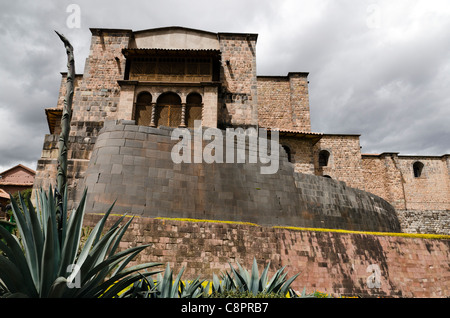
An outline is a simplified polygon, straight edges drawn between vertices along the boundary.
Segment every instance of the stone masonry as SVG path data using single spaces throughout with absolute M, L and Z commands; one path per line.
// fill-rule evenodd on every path
M 258 76 L 258 123 L 263 127 L 271 127 L 311 132 L 309 102 L 307 73 L 289 73 L 288 76 Z
M 86 60 L 84 73 L 76 76 L 68 160 L 69 206 L 77 206 L 82 192 L 88 189 L 84 226 L 92 227 L 116 200 L 109 223 L 125 214 L 136 216 L 119 246 L 123 248 L 144 244 L 150 244 L 133 262 L 138 263 L 147 261 L 169 263 L 176 272 L 185 267 L 185 279 L 201 278 L 208 279 L 238 262 L 249 269 L 254 257 L 261 268 L 271 261 L 270 272 L 285 266 L 289 276 L 300 273 L 293 286 L 297 290 L 328 292 L 336 296 L 349 295 L 400 297 L 450 297 L 450 240 L 360 234 L 346 234 L 324 229 L 394 232 L 449 234 L 450 208 L 450 156 L 403 156 L 396 153 L 362 154 L 359 135 L 314 132 L 311 126 L 307 72 L 291 72 L 284 76 L 258 76 L 256 64 L 257 33 L 217 33 L 180 27 L 167 27 L 139 31 L 116 29 L 93 28 L 89 55 Z M 179 140 L 170 138 L 174 129 L 190 123 L 189 118 L 201 119 L 202 132 L 211 127 L 223 134 L 225 128 L 262 128 L 270 135 L 279 132 L 279 169 L 274 174 L 261 174 L 262 162 L 252 163 L 175 163 L 170 153 Z M 55 107 L 45 109 L 50 133 L 44 137 L 42 154 L 37 167 L 34 188 L 48 188 L 56 176 L 59 124 L 65 90 L 66 74 L 62 73 L 60 92 Z M 257 158 L 256 150 L 251 144 L 235 142 L 233 150 L 245 150 L 248 157 Z M 370 285 L 374 267 L 377 271 L 379 286 Z M 258 158 L 267 159 L 274 149 Z M 201 149 L 209 145 L 202 141 Z
M 99 132 L 107 121 L 136 120 L 136 104 L 139 93 L 148 93 L 153 97 L 146 110 L 154 117 L 163 106 L 171 110 L 164 116 L 179 116 L 180 126 L 190 116 L 186 98 L 193 93 L 199 94 L 201 101 L 201 118 L 203 127 L 258 127 L 280 131 L 280 143 L 287 152 L 296 172 L 311 175 L 329 177 L 350 187 L 369 192 L 388 201 L 396 210 L 415 213 L 402 213 L 406 217 L 414 214 L 412 221 L 404 220 L 403 224 L 408 224 L 408 231 L 439 231 L 444 228 L 433 226 L 429 229 L 418 221 L 417 215 L 424 210 L 424 221 L 428 211 L 436 212 L 444 223 L 450 219 L 450 155 L 436 156 L 404 156 L 397 153 L 365 154 L 361 152 L 359 135 L 312 132 L 311 126 L 307 72 L 291 72 L 284 76 L 257 76 L 256 47 L 258 35 L 251 33 L 217 33 L 180 27 L 168 27 L 137 31 L 122 29 L 93 28 L 89 55 L 86 60 L 84 72 L 76 75 L 69 153 L 69 197 L 76 202 L 79 185 L 84 183 L 85 176 Z M 34 187 L 46 187 L 56 172 L 57 138 L 65 89 L 66 73 L 62 73 L 61 86 L 55 107 L 46 109 L 50 134 L 44 137 L 42 156 L 38 162 Z M 151 72 L 152 78 L 130 80 L 130 73 L 137 60 L 148 63 L 144 72 Z M 158 103 L 159 97 L 167 93 L 177 96 L 182 103 L 176 107 Z M 191 77 L 198 70 L 195 63 L 203 63 L 202 77 Z M 330 155 L 325 165 L 318 156 L 325 151 Z M 417 164 L 423 165 L 420 176 L 416 176 L 413 166 Z M 186 62 L 185 69 L 175 68 L 166 62 L 172 60 L 175 66 Z M 150 64 L 158 60 L 158 64 Z
M 258 124 L 257 91 L 256 62 L 256 45 L 257 35 L 251 34 L 239 34 L 219 33 L 218 36 L 222 58 L 222 70 L 221 74 L 222 90 L 222 103 L 224 104 L 223 125 L 244 126 L 255 126 Z
M 90 213 L 104 213 L 116 199 L 114 211 L 118 213 L 129 213 L 150 217 L 169 217 L 251 222 L 264 225 L 275 225 L 330 228 L 375 231 L 400 232 L 400 227 L 396 213 L 392 206 L 382 199 L 369 193 L 348 187 L 342 182 L 316 176 L 296 173 L 284 154 L 280 156 L 279 169 L 273 174 L 261 174 L 262 163 L 249 163 L 249 158 L 258 156 L 257 148 L 250 144 L 235 143 L 234 154 L 242 150 L 246 153 L 246 163 L 174 163 L 171 159 L 171 152 L 179 140 L 171 140 L 172 129 L 137 126 L 131 122 L 119 123 L 111 122 L 102 129 L 92 152 L 92 156 L 86 172 L 84 182 L 78 186 L 80 193 L 85 188 L 90 189 L 86 207 Z M 266 138 L 258 142 L 267 142 Z M 209 143 L 203 142 L 203 148 Z
M 170 266 L 176 274 L 184 267 L 183 279 L 187 280 L 197 278 L 211 280 L 213 273 L 217 275 L 230 270 L 229 264 L 237 268 L 236 261 L 250 271 L 254 257 L 257 261 L 260 272 L 270 262 L 269 276 L 285 265 L 288 278 L 300 272 L 292 287 L 300 293 L 305 287 L 308 294 L 317 291 L 328 293 L 335 297 L 343 296 L 382 297 L 410 297 L 443 298 L 450 296 L 450 240 L 444 240 L 336 233 L 330 232 L 299 231 L 269 227 L 235 224 L 166 220 L 138 217 L 133 220 L 121 243 L 121 248 L 129 248 L 137 245 L 150 244 L 147 248 L 136 257 L 135 263 L 148 262 L 161 262 Z M 86 225 L 93 227 L 101 216 L 89 213 L 86 217 Z M 113 216 L 108 221 L 111 225 L 118 218 Z M 375 286 L 374 281 L 380 284 Z

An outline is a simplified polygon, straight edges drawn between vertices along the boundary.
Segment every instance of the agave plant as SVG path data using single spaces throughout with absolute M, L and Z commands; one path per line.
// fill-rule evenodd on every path
M 182 268 L 175 279 L 173 279 L 173 272 L 170 268 L 170 264 L 166 264 L 166 269 L 163 277 L 161 273 L 157 274 L 156 283 L 152 280 L 148 281 L 151 289 L 155 291 L 155 292 L 151 294 L 151 298 L 178 298 L 180 295 L 180 283 L 181 277 L 184 271 L 184 268 Z
M 148 271 L 143 274 L 137 272 L 163 264 L 157 263 L 148 263 L 126 268 L 130 261 L 148 245 L 139 246 L 118 252 L 119 243 L 121 239 L 131 222 L 132 218 L 121 227 L 124 215 L 103 235 L 105 223 L 113 207 L 109 209 L 102 219 L 97 223 L 82 247 L 80 245 L 82 226 L 84 216 L 87 191 L 85 190 L 80 201 L 78 208 L 68 215 L 67 206 L 67 191 L 64 192 L 62 214 L 60 218 L 61 228 L 58 232 L 57 221 L 57 209 L 58 201 L 51 189 L 47 192 L 39 190 L 36 199 L 36 209 L 29 201 L 28 208 L 21 195 L 18 202 L 11 197 L 12 210 L 16 221 L 20 239 L 12 235 L 4 228 L 0 226 L 0 237 L 4 239 L 0 243 L 0 249 L 3 253 L 0 257 L 0 296 L 7 297 L 85 297 L 89 298 L 104 297 L 114 297 L 127 286 L 132 284 L 143 276 L 147 277 L 160 271 Z
M 127 298 L 131 297 L 140 298 L 197 298 L 204 297 L 205 291 L 202 285 L 203 281 L 198 278 L 191 281 L 182 281 L 181 278 L 184 271 L 184 266 L 179 272 L 175 279 L 173 279 L 173 272 L 167 263 L 164 275 L 159 272 L 155 280 L 144 277 L 136 282 L 128 289 L 122 293 L 120 297 Z
M 237 261 L 238 271 L 230 265 L 234 279 L 232 277 L 228 272 L 226 274 L 222 274 L 222 281 L 220 281 L 216 275 L 213 276 L 212 289 L 213 292 L 220 293 L 231 290 L 234 290 L 238 292 L 249 292 L 256 296 L 259 294 L 278 294 L 284 296 L 288 294 L 292 297 L 297 296 L 290 286 L 297 277 L 298 277 L 299 273 L 286 280 L 287 273 L 284 273 L 285 266 L 277 271 L 269 281 L 268 277 L 268 273 L 270 262 L 267 264 L 260 277 L 256 260 L 254 258 L 251 273 L 245 269 Z
M 16 226 L 15 223 L 13 223 L 9 221 L 0 220 L 0 227 L 3 227 L 8 230 L 8 232 L 12 233 L 14 230 Z
M 203 286 L 204 280 L 199 280 L 201 279 L 197 278 L 191 281 L 181 281 L 180 284 L 180 298 L 202 298 L 206 296 L 207 295 L 207 291 Z
M 232 277 L 230 276 L 229 272 L 224 273 L 226 274 L 221 273 L 221 279 L 215 274 L 213 272 L 213 279 L 209 286 L 207 287 L 211 286 L 211 290 L 212 294 L 222 294 L 228 291 L 233 291 L 237 290 L 237 288 L 234 282 Z

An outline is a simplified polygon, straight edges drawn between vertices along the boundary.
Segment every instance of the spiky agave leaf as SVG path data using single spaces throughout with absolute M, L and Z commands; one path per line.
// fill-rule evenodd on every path
M 40 282 L 40 261 L 39 256 L 42 255 L 42 246 L 37 245 L 39 240 L 35 240 L 33 233 L 30 217 L 25 208 L 23 214 L 15 199 L 11 195 L 10 197 L 12 210 L 20 235 L 25 254 L 25 258 L 31 275 L 32 281 L 36 290 L 39 290 Z M 21 196 L 19 193 L 19 199 Z
M 199 298 L 204 296 L 208 291 L 206 287 L 205 289 L 202 285 L 205 281 L 206 280 L 201 280 L 198 276 L 197 278 L 191 281 L 185 281 L 187 282 L 180 281 L 180 298 Z
M 51 191 L 47 192 L 40 190 L 37 196 L 37 211 L 29 204 L 30 208 L 26 208 L 23 200 L 19 195 L 20 207 L 17 201 L 11 198 L 12 205 L 21 239 L 20 241 L 1 226 L 0 235 L 6 243 L 0 242 L 0 249 L 5 255 L 0 256 L 0 275 L 2 294 L 8 296 L 49 297 L 96 297 L 115 296 L 119 291 L 117 286 L 132 284 L 141 277 L 136 272 L 163 264 L 160 263 L 147 263 L 129 268 L 125 268 L 130 261 L 147 246 L 140 246 L 116 253 L 121 239 L 132 220 L 131 218 L 124 226 L 120 226 L 121 218 L 101 237 L 107 219 L 110 213 L 110 209 L 95 227 L 80 253 L 78 254 L 80 243 L 87 191 L 85 190 L 78 206 L 69 216 L 67 212 L 67 195 L 64 195 L 63 210 L 61 215 L 66 217 L 61 220 L 61 233 L 58 229 L 56 215 L 56 198 Z M 80 278 L 82 288 L 69 288 L 68 284 L 76 277 Z M 76 265 L 73 273 L 68 273 L 68 266 Z M 148 272 L 147 276 L 158 272 Z M 103 292 L 109 288 L 109 293 Z
M 252 281 L 251 282 L 252 277 L 250 273 L 245 269 L 242 267 L 238 261 L 236 261 L 236 263 L 238 267 L 239 272 L 230 265 L 232 272 L 234 276 L 234 280 L 233 280 L 236 287 L 236 290 L 240 292 L 244 292 L 251 291 Z
M 165 272 L 163 277 L 159 273 L 158 280 L 158 285 L 160 293 L 160 298 L 179 298 L 179 286 L 182 275 L 184 271 L 184 266 L 180 271 L 174 281 L 173 278 L 173 272 L 170 268 L 170 264 L 167 263 Z
M 236 287 L 235 290 L 242 292 L 249 292 L 256 296 L 259 293 L 271 294 L 272 293 L 277 293 L 284 295 L 291 292 L 290 286 L 299 274 L 297 274 L 286 280 L 287 273 L 284 273 L 285 266 L 278 270 L 268 282 L 268 273 L 270 262 L 259 277 L 259 274 L 256 259 L 254 258 L 251 272 L 249 272 L 242 267 L 237 260 L 238 271 L 230 264 L 231 269 L 234 276 L 234 283 Z
M 251 276 L 249 282 L 249 291 L 255 295 L 257 295 L 259 291 L 260 291 L 264 288 L 261 283 L 260 281 L 258 268 L 257 263 L 255 258 L 254 257 L 253 262 Z
M 5 258 L 11 262 L 14 266 L 16 271 L 20 273 L 16 278 L 22 280 L 20 289 L 21 293 L 29 295 L 32 297 L 37 297 L 38 295 L 37 290 L 32 278 L 29 266 L 24 253 L 18 239 L 1 226 L 0 228 L 0 236 L 5 242 L 4 244 L 0 239 L 0 249 L 6 256 L 0 255 L 0 258 Z M 6 272 L 3 268 L 0 272 L 0 281 L 5 281 L 9 279 L 9 276 Z M 11 291 L 14 287 L 2 283 L 2 289 L 6 292 L 7 290 Z

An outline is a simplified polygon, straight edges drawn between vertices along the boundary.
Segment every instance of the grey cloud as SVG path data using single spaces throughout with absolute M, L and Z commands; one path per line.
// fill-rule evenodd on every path
M 39 158 L 44 134 L 48 129 L 43 108 L 56 106 L 61 71 L 66 71 L 65 50 L 52 30 L 57 30 L 65 34 L 75 47 L 76 71 L 83 74 L 85 60 L 89 53 L 90 27 L 123 28 L 138 30 L 163 26 L 176 25 L 219 32 L 250 32 L 259 34 L 257 53 L 258 75 L 284 75 L 291 71 L 309 71 L 312 127 L 314 131 L 329 133 L 360 133 L 363 152 L 398 151 L 402 153 L 439 155 L 450 152 L 449 138 L 450 98 L 450 23 L 449 14 L 429 5 L 430 13 L 417 20 L 409 12 L 415 8 L 403 2 L 394 4 L 388 1 L 378 1 L 383 14 L 382 24 L 379 29 L 370 29 L 367 24 L 368 6 L 372 1 L 292 1 L 233 0 L 224 2 L 200 1 L 107 1 L 13 1 L 0 3 L 0 114 L 7 114 L 8 123 L 0 124 L 0 166 L 11 166 L 21 162 L 34 162 Z M 81 9 L 81 29 L 71 29 L 66 25 L 67 5 L 77 3 Z M 428 1 L 414 1 L 428 8 Z M 399 33 L 398 38 L 390 37 L 392 31 Z M 420 26 L 415 31 L 414 23 Z

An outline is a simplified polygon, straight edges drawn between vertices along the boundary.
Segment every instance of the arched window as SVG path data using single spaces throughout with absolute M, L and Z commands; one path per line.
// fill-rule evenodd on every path
M 418 178 L 421 177 L 424 166 L 425 165 L 421 162 L 418 161 L 414 163 L 413 166 L 414 177 Z
M 151 94 L 147 92 L 143 92 L 138 95 L 136 103 L 135 114 L 135 120 L 137 125 L 141 125 L 146 126 L 150 125 L 151 119 L 152 108 L 151 104 L 152 102 L 152 98 Z
M 327 150 L 323 150 L 319 152 L 319 166 L 321 167 L 328 166 L 328 163 L 330 154 Z
M 186 102 L 186 117 L 185 121 L 187 126 L 193 128 L 194 126 L 194 121 L 197 120 L 202 120 L 202 98 L 200 94 L 196 93 L 192 93 L 187 96 Z
M 157 106 L 155 114 L 155 122 L 156 126 L 180 127 L 181 121 L 181 98 L 175 93 L 169 92 L 167 93 L 162 93 L 157 100 Z
M 285 151 L 287 155 L 288 161 L 291 162 L 292 162 L 292 160 L 291 151 L 289 147 L 285 145 L 282 145 L 282 146 Z

